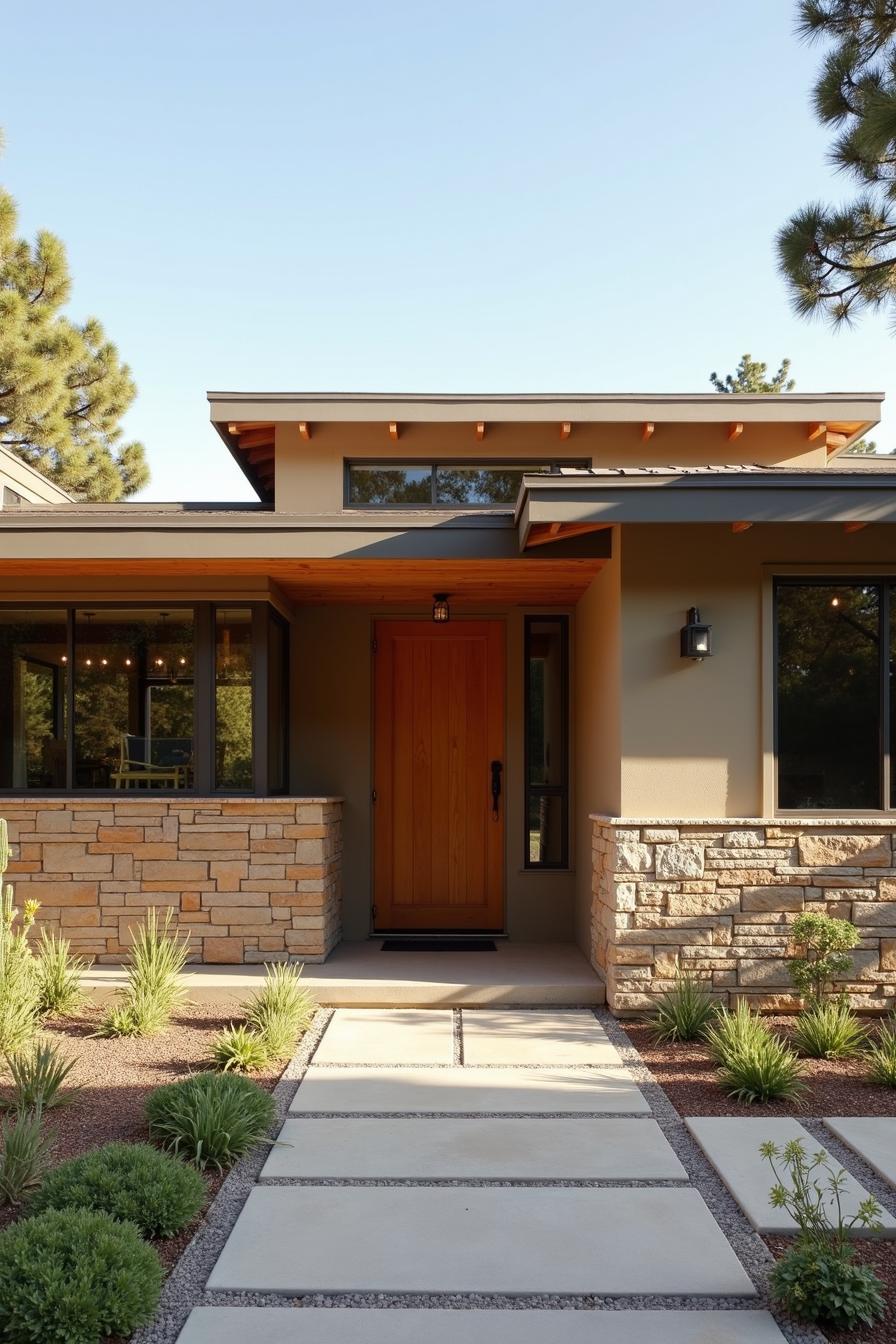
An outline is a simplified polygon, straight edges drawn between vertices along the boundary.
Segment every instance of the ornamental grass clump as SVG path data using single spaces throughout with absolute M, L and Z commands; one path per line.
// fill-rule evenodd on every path
M 19 1112 L 13 1117 L 7 1117 L 0 1121 L 0 1205 L 20 1203 L 38 1187 L 47 1169 L 53 1149 L 52 1140 L 42 1127 L 42 1112 L 38 1109 L 32 1112 Z
M 180 982 L 180 976 L 189 955 L 189 934 L 181 936 L 172 930 L 172 913 L 169 908 L 160 922 L 156 908 L 150 906 L 143 923 L 132 932 L 133 948 L 128 969 L 128 983 L 105 1016 L 97 1034 L 109 1036 L 152 1036 L 167 1027 L 173 1012 L 183 999 L 185 991 Z
M 0 1338 L 7 1344 L 93 1344 L 110 1335 L 129 1337 L 138 1326 L 149 1323 L 157 1309 L 164 1274 L 157 1252 L 143 1240 L 134 1224 L 117 1222 L 107 1214 L 83 1209 L 51 1210 L 15 1223 L 0 1234 Z
M 285 963 L 275 963 L 266 965 L 264 985 L 254 992 L 242 1007 L 247 1024 L 263 1039 L 271 1058 L 279 1060 L 292 1056 L 299 1039 L 309 1027 L 316 1010 L 316 1003 L 312 995 L 301 982 L 303 967 Z
M 869 1047 L 867 1052 L 868 1066 L 868 1075 L 871 1081 L 883 1086 L 896 1087 L 896 1018 L 892 1026 L 884 1025 L 880 1028 L 877 1038 Z
M 172 1237 L 193 1220 L 202 1207 L 205 1196 L 205 1183 L 196 1169 L 148 1144 L 114 1142 L 62 1163 L 49 1173 L 29 1205 L 29 1214 L 43 1212 L 49 1209 L 78 1208 L 104 1212 L 119 1221 L 131 1221 L 147 1239 Z
M 76 1060 L 65 1058 L 52 1042 L 44 1041 L 7 1057 L 7 1064 L 12 1082 L 12 1095 L 3 1099 L 5 1105 L 20 1112 L 37 1110 L 44 1111 L 69 1102 L 80 1089 L 80 1085 L 72 1086 L 63 1092 L 63 1085 L 76 1064 Z
M 28 939 L 28 933 L 34 921 L 40 903 L 31 900 L 27 901 L 21 914 L 15 906 L 12 886 L 2 881 L 10 859 L 7 823 L 0 817 L 0 1054 L 7 1054 L 20 1049 L 30 1042 L 38 1028 L 40 995 L 34 957 Z
M 826 1001 L 814 1000 L 797 1016 L 793 1033 L 793 1043 L 802 1054 L 811 1058 L 836 1060 L 852 1058 L 860 1053 L 866 1041 L 866 1031 L 849 1005 L 845 996 Z
M 849 1236 L 858 1226 L 874 1233 L 882 1230 L 880 1205 L 871 1195 L 861 1202 L 852 1218 L 843 1218 L 842 1197 L 848 1176 L 842 1169 L 834 1171 L 824 1150 L 808 1155 L 802 1140 L 793 1140 L 780 1148 L 770 1141 L 760 1146 L 760 1154 L 769 1161 L 775 1180 L 768 1199 L 773 1207 L 785 1209 L 798 1225 L 796 1244 L 776 1264 L 769 1277 L 773 1296 L 795 1319 L 845 1329 L 872 1325 L 884 1315 L 883 1284 L 870 1268 L 855 1264 Z
M 210 1051 L 211 1061 L 216 1067 L 226 1072 L 232 1071 L 245 1074 L 255 1072 L 265 1067 L 271 1059 L 271 1052 L 265 1039 L 261 1034 L 244 1024 L 231 1024 L 220 1032 L 212 1043 Z
M 83 997 L 80 977 L 91 967 L 92 959 L 72 955 L 69 940 L 42 928 L 35 965 L 39 994 L 38 1011 L 41 1017 L 61 1017 L 71 1015 L 81 1004 Z
M 173 1153 L 203 1169 L 210 1167 L 222 1172 L 267 1136 L 275 1117 L 273 1098 L 257 1084 L 240 1074 L 205 1072 L 157 1089 L 147 1098 L 146 1111 L 151 1137 Z
M 661 1044 L 696 1040 L 703 1036 L 718 1011 L 716 1002 L 702 987 L 700 982 L 685 974 L 680 976 L 672 987 L 661 995 L 655 1008 L 648 1019 L 654 1039 Z
M 756 1025 L 749 1028 L 746 1037 L 739 1043 L 732 1044 L 721 1056 L 718 1074 L 720 1086 L 734 1099 L 748 1104 L 763 1103 L 774 1100 L 792 1101 L 797 1099 L 805 1088 L 799 1078 L 803 1067 L 797 1056 L 779 1036 L 771 1031 L 761 1019 L 755 1018 Z
M 734 1010 L 722 1009 L 704 1033 L 704 1041 L 711 1056 L 718 1065 L 722 1065 L 732 1055 L 745 1050 L 755 1050 L 758 1042 L 768 1035 L 768 1029 L 758 1014 L 752 1011 L 747 1000 L 742 998 L 737 1001 Z

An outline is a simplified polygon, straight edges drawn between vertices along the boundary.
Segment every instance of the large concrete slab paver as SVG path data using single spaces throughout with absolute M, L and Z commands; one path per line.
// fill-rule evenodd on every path
M 450 1065 L 453 1060 L 453 1014 L 450 1010 L 342 1008 L 335 1011 L 313 1056 L 312 1064 L 431 1064 Z
M 291 1103 L 290 1113 L 473 1113 L 477 1112 L 526 1113 L 649 1113 L 649 1105 L 633 1081 L 621 1071 L 561 1069 L 396 1068 L 389 1070 L 359 1067 L 330 1068 L 321 1065 L 307 1071 Z
M 332 1292 L 551 1293 L 591 1294 L 754 1295 L 756 1291 L 699 1194 L 690 1188 L 624 1188 L 417 1186 L 268 1186 L 253 1189 L 208 1280 L 208 1289 L 290 1293 Z
M 569 1010 L 474 1010 L 462 1011 L 464 1063 L 468 1065 L 509 1065 L 576 1066 L 581 1065 L 622 1066 L 623 1060 L 592 1012 Z
M 200 1307 L 192 1311 L 177 1344 L 295 1344 L 447 1344 L 591 1344 L 784 1344 L 784 1337 L 768 1311 L 695 1311 L 475 1310 L 234 1307 Z
M 784 1117 L 687 1117 L 685 1123 L 715 1169 L 756 1230 L 762 1233 L 790 1235 L 797 1231 L 797 1226 L 786 1210 L 771 1207 L 769 1193 L 775 1181 L 770 1165 L 758 1150 L 762 1144 L 770 1140 L 782 1148 L 790 1140 L 801 1139 L 809 1156 L 823 1148 L 816 1138 L 795 1120 Z M 841 1201 L 845 1217 L 851 1216 L 868 1193 L 848 1172 Z M 896 1237 L 896 1221 L 887 1213 L 881 1219 L 884 1225 L 883 1237 Z M 870 1235 L 857 1226 L 854 1235 Z M 840 1171 L 840 1163 L 832 1159 L 833 1170 Z M 785 1176 L 783 1164 L 777 1163 L 780 1175 Z M 834 1212 L 833 1200 L 829 1211 Z
M 407 1119 L 406 1118 L 288 1119 L 262 1170 L 262 1178 L 569 1180 L 687 1180 L 687 1173 L 653 1119 L 585 1119 L 455 1118 Z
M 860 1118 L 832 1117 L 826 1119 L 825 1123 L 836 1135 L 862 1158 L 882 1177 L 896 1187 L 896 1117 L 864 1117 Z

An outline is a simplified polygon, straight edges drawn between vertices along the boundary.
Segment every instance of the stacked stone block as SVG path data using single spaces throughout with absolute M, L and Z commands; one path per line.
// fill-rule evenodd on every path
M 118 962 L 129 952 L 131 927 L 143 919 L 147 906 L 172 909 L 179 928 L 190 933 L 192 960 L 215 964 L 288 960 L 322 962 L 341 935 L 341 802 L 337 799 L 176 799 L 131 794 L 127 797 L 10 800 L 0 803 L 0 815 L 7 817 L 13 856 L 8 872 L 19 906 L 30 897 L 40 901 L 38 925 L 59 929 L 76 951 L 102 962 Z
M 621 1014 L 644 1009 L 683 972 L 690 973 L 726 1004 L 745 997 L 758 1008 L 794 1011 L 799 1005 L 790 988 L 787 961 L 794 952 L 789 928 L 801 911 L 816 911 L 852 921 L 860 932 L 860 941 L 852 956 L 853 970 L 841 985 L 857 1008 L 880 1011 L 896 1008 L 896 822 L 748 820 L 664 821 L 632 820 L 595 816 L 593 822 L 592 963 L 606 977 L 608 1004 Z

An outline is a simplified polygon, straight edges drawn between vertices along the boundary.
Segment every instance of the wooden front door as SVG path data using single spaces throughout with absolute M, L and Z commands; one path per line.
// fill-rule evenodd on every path
M 500 621 L 453 621 L 442 626 L 428 621 L 383 621 L 376 625 L 374 663 L 374 925 L 377 930 L 501 930 L 503 923 L 504 776 L 491 765 L 504 762 L 504 627 Z M 502 791 L 493 808 L 492 777 L 500 777 Z

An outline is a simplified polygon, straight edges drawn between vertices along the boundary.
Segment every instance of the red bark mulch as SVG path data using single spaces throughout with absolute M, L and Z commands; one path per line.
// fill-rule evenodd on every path
M 672 1103 L 682 1116 L 756 1115 L 793 1116 L 896 1116 L 896 1089 L 879 1086 L 867 1080 L 865 1063 L 861 1060 L 805 1060 L 803 1078 L 806 1090 L 797 1102 L 775 1102 L 751 1105 L 728 1098 L 718 1085 L 716 1067 L 705 1047 L 699 1042 L 657 1044 L 653 1041 L 650 1027 L 644 1023 L 622 1022 L 622 1026 Z M 765 1020 L 786 1038 L 793 1029 L 793 1018 L 772 1017 Z
M 44 1032 L 65 1055 L 78 1060 L 65 1085 L 81 1084 L 70 1103 L 47 1112 L 47 1126 L 55 1135 L 54 1164 L 111 1141 L 145 1142 L 149 1139 L 143 1111 L 147 1095 L 156 1088 L 207 1067 L 211 1041 L 232 1019 L 233 1014 L 223 1014 L 219 1005 L 198 1004 L 179 1008 L 169 1028 L 153 1038 L 100 1038 L 92 1035 L 103 1016 L 103 1009 L 91 1005 L 73 1019 L 48 1023 Z M 205 1210 L 176 1237 L 153 1243 L 168 1271 L 193 1237 Z M 275 1065 L 252 1077 L 262 1086 L 272 1091 L 283 1069 Z M 207 1196 L 205 1209 L 218 1190 L 224 1178 L 211 1170 L 205 1173 Z M 22 1213 L 21 1209 L 0 1208 L 0 1227 L 5 1226 Z

